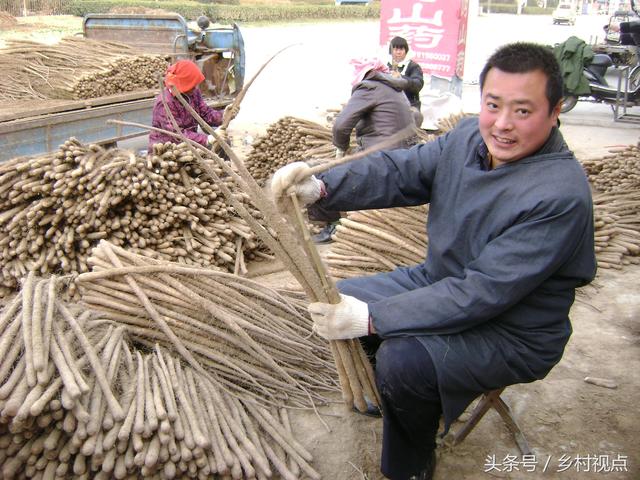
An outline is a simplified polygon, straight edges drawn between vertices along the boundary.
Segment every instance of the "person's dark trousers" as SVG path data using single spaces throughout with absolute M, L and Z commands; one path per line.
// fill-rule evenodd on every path
M 383 340 L 377 335 L 369 335 L 364 337 L 360 337 L 359 340 L 362 346 L 364 351 L 375 370 L 376 362 L 376 354 Z
M 315 203 L 307 206 L 307 213 L 310 220 L 315 221 L 321 221 L 329 223 L 335 222 L 340 220 L 341 216 L 339 211 L 328 210 L 319 206 Z
M 442 412 L 435 368 L 428 352 L 417 339 L 410 337 L 401 337 L 383 340 L 376 354 L 376 383 L 382 400 L 383 422 L 383 432 L 381 470 L 386 477 L 392 480 L 406 480 L 428 468 L 433 460 L 433 453 L 436 447 L 436 437 Z

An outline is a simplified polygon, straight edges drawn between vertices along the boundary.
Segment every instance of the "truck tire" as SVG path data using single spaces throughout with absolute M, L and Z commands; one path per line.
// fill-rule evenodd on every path
M 568 95 L 564 97 L 563 96 L 560 112 L 564 113 L 568 112 L 574 108 L 577 103 L 578 99 L 578 97 L 574 95 Z
M 629 82 L 628 87 L 629 91 L 635 91 L 640 85 L 640 67 L 636 65 L 631 71 L 629 75 Z

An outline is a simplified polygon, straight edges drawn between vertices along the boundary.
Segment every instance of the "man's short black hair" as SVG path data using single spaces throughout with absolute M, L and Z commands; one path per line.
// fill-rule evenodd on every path
M 393 47 L 394 48 L 402 48 L 407 52 L 409 51 L 409 47 L 407 41 L 407 40 L 402 37 L 398 36 L 395 36 L 391 41 L 389 45 L 389 52 L 391 55 Z
M 563 97 L 563 80 L 559 64 L 550 47 L 539 44 L 526 42 L 515 42 L 501 47 L 493 53 L 486 63 L 480 75 L 480 87 L 482 92 L 486 77 L 491 68 L 495 68 L 508 73 L 525 73 L 537 70 L 541 71 L 547 76 L 546 95 L 549 102 L 549 114 Z

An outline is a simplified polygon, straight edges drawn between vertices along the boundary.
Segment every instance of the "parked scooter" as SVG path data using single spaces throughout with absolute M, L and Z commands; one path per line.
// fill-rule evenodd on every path
M 583 72 L 589 83 L 590 93 L 582 95 L 565 95 L 560 112 L 565 113 L 573 109 L 579 100 L 613 105 L 626 99 L 626 107 L 640 105 L 640 64 L 637 51 L 640 44 L 640 21 L 620 22 L 620 37 L 622 45 L 629 45 L 636 50 L 635 63 L 629 67 L 628 76 L 628 83 L 623 80 L 619 90 L 617 85 L 610 85 L 606 78 L 607 73 L 614 64 L 613 60 L 608 54 L 602 53 L 595 54 L 591 63 L 584 68 Z

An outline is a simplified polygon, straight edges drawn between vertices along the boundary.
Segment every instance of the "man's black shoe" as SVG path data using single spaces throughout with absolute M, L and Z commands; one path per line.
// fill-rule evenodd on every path
M 381 418 L 382 414 L 379 408 L 373 404 L 367 399 L 365 398 L 366 403 L 368 408 L 364 411 L 359 410 L 353 405 L 352 410 L 356 413 L 367 416 L 375 418 Z
M 333 223 L 330 223 L 323 228 L 319 233 L 312 236 L 312 241 L 316 244 L 320 244 L 329 243 L 333 241 L 332 236 L 335 232 L 337 226 Z
M 429 460 L 426 468 L 421 471 L 418 475 L 411 476 L 408 480 L 432 480 L 434 475 L 436 464 L 436 457 L 435 450 L 431 452 Z

